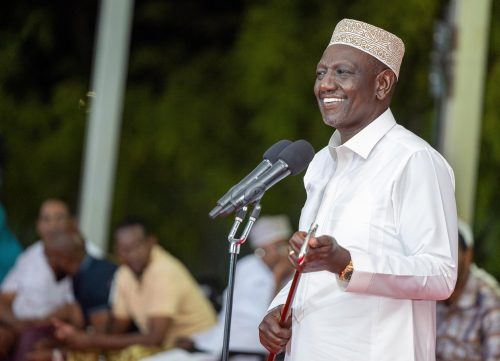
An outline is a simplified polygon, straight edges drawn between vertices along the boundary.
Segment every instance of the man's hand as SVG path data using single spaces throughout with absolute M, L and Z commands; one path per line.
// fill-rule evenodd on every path
M 88 349 L 93 347 L 93 336 L 86 333 L 87 332 L 80 331 L 73 326 L 57 319 L 53 319 L 53 324 L 55 328 L 55 335 L 57 339 L 65 343 L 69 348 L 77 350 L 83 350 Z
M 280 325 L 281 311 L 284 305 L 280 305 L 271 310 L 263 319 L 259 326 L 259 335 L 261 344 L 269 351 L 276 354 L 282 351 L 288 342 L 291 336 L 291 315 L 286 321 L 284 325 Z
M 339 245 L 333 237 L 327 235 L 323 235 L 319 237 L 312 237 L 309 241 L 309 248 L 307 252 L 306 257 L 301 269 L 302 272 L 312 272 L 326 270 L 337 274 L 343 271 L 346 266 L 348 265 L 351 258 L 349 251 Z M 300 231 L 294 233 L 289 242 L 289 260 L 297 269 L 297 261 L 300 250 L 307 233 Z

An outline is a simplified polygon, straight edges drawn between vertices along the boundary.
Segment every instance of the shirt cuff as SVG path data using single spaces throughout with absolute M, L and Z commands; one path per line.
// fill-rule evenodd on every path
M 365 271 L 368 270 L 373 269 L 372 264 L 370 257 L 362 253 L 353 250 L 349 250 L 350 253 L 354 271 L 353 272 L 350 280 L 347 285 L 346 290 L 347 292 L 362 293 L 366 293 L 369 286 L 373 277 L 373 273 Z

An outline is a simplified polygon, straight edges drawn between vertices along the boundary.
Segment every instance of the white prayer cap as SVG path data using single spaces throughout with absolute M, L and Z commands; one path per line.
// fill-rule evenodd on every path
M 360 21 L 349 19 L 342 19 L 336 26 L 329 44 L 329 46 L 335 44 L 342 44 L 354 47 L 374 57 L 389 67 L 395 74 L 398 79 L 399 73 L 405 49 L 403 41 L 395 35 L 387 31 L 372 25 Z
M 280 240 L 288 240 L 293 232 L 288 217 L 284 215 L 276 215 L 274 216 L 264 216 L 258 219 L 255 224 L 254 224 L 249 236 L 249 241 L 253 249 L 262 247 Z
M 474 244 L 474 239 L 472 231 L 470 226 L 464 221 L 460 219 L 458 219 L 458 230 L 459 234 L 463 239 L 467 248 L 472 248 Z

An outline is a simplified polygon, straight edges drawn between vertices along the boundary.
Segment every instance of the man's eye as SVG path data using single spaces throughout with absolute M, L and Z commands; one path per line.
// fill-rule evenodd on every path
M 318 70 L 316 73 L 316 75 L 318 79 L 322 79 L 325 76 L 326 72 L 322 70 Z
M 348 74 L 352 73 L 347 69 L 341 68 L 337 68 L 339 69 L 336 69 L 336 74 L 341 75 Z

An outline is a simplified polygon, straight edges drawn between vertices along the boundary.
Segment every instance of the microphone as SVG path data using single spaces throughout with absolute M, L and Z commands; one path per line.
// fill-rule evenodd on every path
M 260 175 L 270 168 L 278 159 L 279 154 L 288 146 L 293 143 L 290 140 L 284 139 L 277 142 L 267 149 L 263 156 L 263 161 L 251 172 L 237 184 L 233 186 L 230 190 L 217 201 L 217 205 L 210 211 L 209 216 L 214 219 L 222 209 L 234 198 L 238 197 L 240 192 L 244 190 L 248 185 Z
M 287 147 L 279 154 L 278 159 L 269 170 L 264 173 L 248 184 L 236 198 L 233 197 L 228 204 L 215 212 L 209 215 L 214 218 L 220 215 L 226 216 L 248 204 L 259 200 L 268 189 L 289 175 L 294 175 L 303 171 L 309 164 L 313 158 L 315 153 L 314 149 L 311 144 L 304 140 L 298 140 Z

